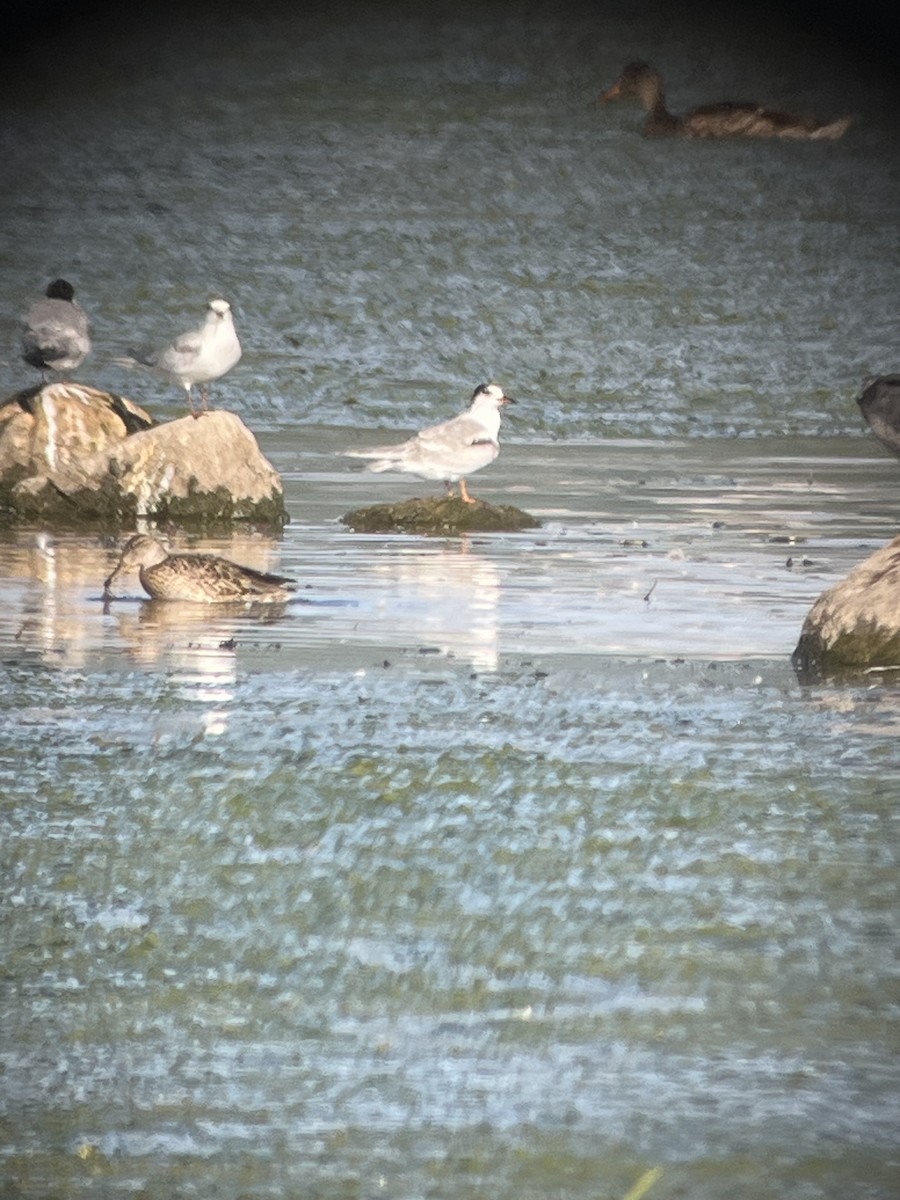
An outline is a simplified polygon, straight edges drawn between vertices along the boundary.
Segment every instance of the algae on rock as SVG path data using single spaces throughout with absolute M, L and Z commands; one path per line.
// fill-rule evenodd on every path
M 457 497 L 431 497 L 404 501 L 394 504 L 377 504 L 349 512 L 341 518 L 341 522 L 357 532 L 386 533 L 412 533 L 436 536 L 452 536 L 465 533 L 511 532 L 540 527 L 540 522 L 529 514 L 513 506 L 496 506 L 481 500 L 468 504 Z

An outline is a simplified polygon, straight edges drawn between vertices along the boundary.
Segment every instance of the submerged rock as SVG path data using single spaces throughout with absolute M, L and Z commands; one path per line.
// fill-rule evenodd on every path
M 242 521 L 281 526 L 288 520 L 280 477 L 262 454 L 251 432 L 235 414 L 217 411 L 158 424 L 141 409 L 122 397 L 74 384 L 52 384 L 13 397 L 0 408 L 0 518 L 10 523 L 37 523 L 70 527 L 89 525 L 115 529 L 133 528 L 139 517 L 205 527 Z
M 510 532 L 540 527 L 540 522 L 529 514 L 513 506 L 496 506 L 480 500 L 468 504 L 458 497 L 433 497 L 403 501 L 395 504 L 377 504 L 345 514 L 340 520 L 356 532 L 389 533 L 411 533 L 444 536 L 452 536 L 463 533 Z
M 847 577 L 824 592 L 817 600 L 805 620 L 791 662 L 802 676 L 811 678 L 847 675 L 871 668 L 900 668 L 900 535 L 861 563 Z

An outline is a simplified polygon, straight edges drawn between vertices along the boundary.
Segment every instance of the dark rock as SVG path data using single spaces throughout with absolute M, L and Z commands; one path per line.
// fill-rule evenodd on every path
M 395 504 L 380 504 L 353 511 L 344 515 L 340 520 L 356 532 L 387 533 L 412 533 L 439 536 L 453 536 L 464 533 L 511 532 L 540 527 L 540 522 L 532 516 L 513 506 L 495 506 L 479 499 L 469 505 L 456 496 L 405 500 Z

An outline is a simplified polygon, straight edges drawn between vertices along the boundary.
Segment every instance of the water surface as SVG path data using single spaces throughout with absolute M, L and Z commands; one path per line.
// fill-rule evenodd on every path
M 180 396 L 110 363 L 129 342 L 189 327 L 214 291 L 233 301 L 246 354 L 213 398 L 243 417 L 284 479 L 291 522 L 280 539 L 258 530 L 172 542 L 296 577 L 297 598 L 257 613 L 149 603 L 132 577 L 105 606 L 100 592 L 117 554 L 111 539 L 22 528 L 0 537 L 0 1116 L 0 1191 L 33 1200 L 61 1197 L 623 1197 L 640 1181 L 650 1197 L 884 1200 L 897 1194 L 897 688 L 874 674 L 850 687 L 800 686 L 788 659 L 812 599 L 897 531 L 898 466 L 867 436 L 854 400 L 867 375 L 895 370 L 898 179 L 893 91 L 878 63 L 771 17 L 669 9 L 334 5 L 327 15 L 218 5 L 162 20 L 151 11 L 66 30 L 65 59 L 21 50 L 4 84 L 0 389 L 30 382 L 16 354 L 15 318 L 26 298 L 58 274 L 72 279 L 94 320 L 95 350 L 78 377 L 126 392 L 162 418 L 183 413 Z M 542 527 L 519 535 L 444 539 L 352 535 L 339 519 L 351 508 L 428 491 L 416 480 L 366 474 L 336 452 L 449 416 L 489 377 L 515 394 L 498 462 L 471 481 L 473 493 L 534 512 Z M 731 96 L 858 118 L 851 135 L 834 145 L 645 142 L 634 110 L 598 108 L 595 95 L 637 54 L 664 68 L 673 109 Z

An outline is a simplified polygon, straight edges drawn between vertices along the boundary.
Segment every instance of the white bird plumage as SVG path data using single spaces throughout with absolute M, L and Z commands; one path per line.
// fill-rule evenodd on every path
M 66 280 L 56 279 L 49 284 L 43 297 L 32 304 L 19 323 L 23 360 L 43 373 L 47 370 L 66 372 L 77 369 L 91 349 L 89 322 L 85 311 L 74 298 L 74 288 Z
M 466 477 L 492 463 L 499 453 L 499 432 L 502 406 L 516 402 L 495 384 L 483 384 L 475 389 L 468 408 L 450 420 L 428 427 L 402 443 L 342 452 L 344 456 L 372 460 L 367 469 L 373 472 L 395 471 L 410 474 L 423 479 L 443 481 L 449 494 L 453 494 L 452 484 L 459 483 L 460 498 L 466 503 L 476 502 L 467 491 Z
M 120 366 L 145 368 L 180 386 L 185 390 L 189 407 L 194 416 L 198 415 L 192 402 L 192 387 L 198 383 L 201 387 L 201 398 L 204 412 L 208 407 L 208 390 L 205 385 L 222 377 L 237 364 L 243 354 L 229 303 L 220 297 L 209 301 L 205 323 L 197 329 L 184 333 L 163 349 L 146 351 L 132 349 L 129 354 L 114 360 Z

